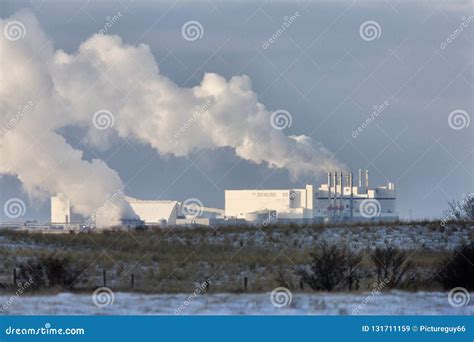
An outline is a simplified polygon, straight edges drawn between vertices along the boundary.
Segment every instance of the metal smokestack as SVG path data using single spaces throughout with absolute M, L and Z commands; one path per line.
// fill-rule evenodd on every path
M 362 171 L 361 169 L 357 170 L 359 171 L 358 178 L 358 187 L 361 188 L 362 188 Z
M 331 200 L 332 202 L 331 195 L 331 172 L 328 172 L 327 177 L 328 175 L 327 185 L 328 183 L 328 216 L 330 219 L 331 215 Z
M 349 178 L 350 196 L 350 220 L 353 221 L 353 174 L 351 171 L 349 174 Z
M 335 219 L 336 213 L 336 206 L 338 194 L 337 191 L 337 172 L 336 170 L 333 174 L 334 192 L 333 209 L 333 215 Z
M 367 170 L 365 170 L 365 186 L 368 190 L 369 184 L 369 171 Z
M 341 221 L 342 221 L 343 215 L 343 198 L 344 194 L 343 189 L 343 172 L 339 172 L 340 191 L 339 204 L 339 213 Z

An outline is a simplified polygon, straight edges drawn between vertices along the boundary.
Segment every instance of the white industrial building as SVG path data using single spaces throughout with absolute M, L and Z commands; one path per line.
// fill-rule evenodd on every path
M 313 185 L 307 185 L 305 189 L 266 190 L 225 190 L 225 217 L 243 219 L 247 221 L 257 221 L 267 219 L 272 219 L 277 214 L 279 220 L 313 219 Z
M 345 175 L 341 172 L 328 173 L 328 180 L 326 184 L 321 184 L 317 190 L 313 190 L 313 185 L 308 185 L 303 189 L 265 190 L 225 190 L 225 218 L 238 218 L 253 222 L 272 220 L 280 222 L 293 221 L 317 222 L 326 221 L 368 221 L 395 220 L 399 218 L 396 206 L 396 194 L 394 184 L 389 182 L 387 186 L 370 188 L 368 171 L 359 170 L 358 185 L 354 185 L 352 172 Z
M 145 224 L 154 225 L 175 225 L 178 217 L 180 209 L 179 208 L 179 202 L 170 200 L 141 200 L 126 196 L 126 199 L 129 203 L 134 211 Z
M 221 209 L 205 207 L 197 200 L 198 204 L 187 201 L 183 202 L 171 200 L 142 200 L 126 196 L 126 199 L 140 219 L 140 224 L 164 226 L 216 226 L 232 224 L 272 222 L 286 223 L 294 221 L 311 223 L 313 222 L 370 221 L 398 220 L 399 216 L 396 207 L 396 193 L 394 183 L 389 183 L 385 186 L 369 187 L 369 172 L 359 170 L 358 184 L 354 184 L 352 173 L 344 174 L 340 172 L 328 172 L 327 183 L 321 185 L 316 189 L 309 185 L 302 189 L 258 190 L 225 190 L 225 210 Z M 58 226 L 71 227 L 77 223 L 71 223 L 71 213 L 69 200 L 63 196 L 52 196 L 51 201 L 51 224 Z M 86 225 L 94 227 L 94 218 L 88 218 Z M 123 224 L 130 227 L 136 225 L 136 222 L 127 223 L 124 219 Z
M 125 198 L 139 218 L 139 220 L 123 220 L 122 225 L 131 227 L 143 224 L 147 225 L 168 226 L 181 225 L 186 226 L 209 225 L 218 225 L 224 218 L 224 209 L 212 208 L 194 204 L 187 204 L 172 200 L 142 200 L 127 196 Z M 83 226 L 95 226 L 95 218 L 93 217 L 81 221 L 71 222 L 71 211 L 69 201 L 66 197 L 59 195 L 51 197 L 51 225 L 67 228 L 73 228 Z

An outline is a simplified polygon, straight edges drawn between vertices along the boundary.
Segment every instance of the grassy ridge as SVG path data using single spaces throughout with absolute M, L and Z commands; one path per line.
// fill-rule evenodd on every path
M 42 256 L 48 258 L 69 258 L 72 264 L 81 266 L 82 271 L 74 288 L 79 289 L 93 288 L 102 285 L 102 271 L 106 270 L 107 285 L 116 289 L 131 290 L 131 276 L 134 275 L 134 290 L 159 293 L 168 292 L 193 292 L 196 286 L 209 278 L 211 292 L 238 292 L 244 290 L 244 276 L 248 279 L 248 291 L 256 292 L 271 291 L 274 287 L 284 285 L 296 291 L 301 291 L 299 278 L 295 273 L 295 267 L 309 263 L 310 248 L 295 242 L 302 229 L 298 224 L 285 226 L 251 227 L 228 227 L 220 229 L 205 228 L 191 229 L 178 228 L 168 229 L 151 229 L 143 231 L 128 231 L 120 230 L 95 233 L 76 233 L 46 234 L 7 230 L 0 231 L 0 256 L 3 265 L 0 274 L 5 285 L 11 282 L 12 270 L 25 260 L 35 260 Z M 433 271 L 450 252 L 443 250 L 437 251 L 421 249 L 409 251 L 410 258 L 417 268 L 418 280 L 411 289 L 437 288 L 437 284 L 427 281 L 432 277 Z M 472 231 L 472 225 L 464 223 L 460 226 L 442 228 L 439 223 L 427 222 L 417 222 L 412 225 L 429 225 L 431 231 L 455 229 L 467 229 Z M 305 228 L 308 235 L 313 234 L 316 242 L 319 232 L 332 226 L 312 225 Z M 365 249 L 360 267 L 367 270 L 373 266 L 369 256 L 370 251 Z M 355 229 L 378 230 L 381 226 L 374 224 L 358 224 L 349 226 Z M 375 279 L 369 276 L 360 285 L 360 290 L 370 289 Z M 392 223 L 383 227 L 397 226 Z M 303 291 L 310 290 L 303 287 Z

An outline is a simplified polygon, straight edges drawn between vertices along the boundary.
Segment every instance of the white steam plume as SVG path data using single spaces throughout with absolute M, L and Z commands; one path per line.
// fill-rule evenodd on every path
M 148 45 L 131 46 L 124 44 L 118 36 L 95 35 L 81 45 L 76 53 L 68 54 L 60 50 L 55 51 L 33 15 L 25 10 L 2 22 L 2 29 L 7 21 L 18 20 L 26 26 L 26 36 L 13 42 L 0 36 L 0 50 L 4 70 L 0 87 L 2 114 L 2 125 L 9 121 L 16 111 L 31 100 L 35 106 L 22 116 L 11 129 L 0 137 L 0 172 L 17 175 L 30 195 L 61 193 L 69 198 L 74 209 L 81 214 L 90 215 L 106 202 L 108 195 L 124 189 L 117 173 L 100 160 L 84 161 L 81 151 L 74 150 L 56 131 L 62 127 L 75 125 L 88 128 L 89 142 L 106 149 L 109 139 L 115 135 L 126 138 L 133 138 L 154 148 L 162 154 L 185 156 L 196 150 L 231 147 L 240 158 L 257 163 L 266 163 L 271 167 L 288 169 L 292 175 L 317 173 L 326 170 L 345 169 L 327 149 L 305 136 L 289 136 L 271 126 L 271 113 L 259 102 L 247 76 L 235 76 L 228 81 L 220 75 L 207 72 L 199 85 L 191 88 L 181 88 L 161 74 Z M 134 215 L 122 195 L 107 212 L 106 220 Z

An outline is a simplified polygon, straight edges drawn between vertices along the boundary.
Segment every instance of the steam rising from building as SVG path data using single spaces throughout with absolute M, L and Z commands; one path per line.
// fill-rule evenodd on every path
M 80 45 L 77 51 L 71 54 L 55 49 L 31 12 L 22 10 L 11 17 L 0 21 L 2 28 L 10 21 L 22 22 L 26 31 L 24 37 L 13 41 L 0 34 L 0 49 L 2 56 L 3 72 L 0 84 L 1 125 L 5 125 L 15 118 L 14 123 L 3 129 L 0 138 L 0 173 L 15 175 L 21 182 L 31 198 L 47 198 L 53 194 L 69 199 L 72 210 L 86 217 L 94 216 L 98 225 L 114 225 L 122 218 L 136 218 L 132 208 L 123 195 L 124 186 L 118 174 L 100 159 L 85 160 L 82 151 L 73 148 L 58 131 L 64 127 L 75 126 L 87 129 L 87 141 L 95 147 L 106 149 L 117 138 L 128 138 L 153 147 L 162 155 L 186 156 L 194 151 L 226 147 L 232 149 L 238 157 L 257 164 L 265 164 L 270 167 L 287 169 L 291 175 L 320 174 L 329 169 L 346 169 L 327 149 L 307 136 L 287 136 L 282 130 L 274 129 L 270 123 L 271 113 L 258 99 L 248 76 L 235 76 L 228 80 L 214 73 L 206 73 L 199 85 L 189 88 L 181 88 L 162 74 L 148 46 L 144 44 L 135 46 L 124 44 L 118 36 L 95 35 Z M 16 115 L 19 109 L 30 103 L 35 104 L 21 115 Z M 110 202 L 111 195 L 120 193 Z

